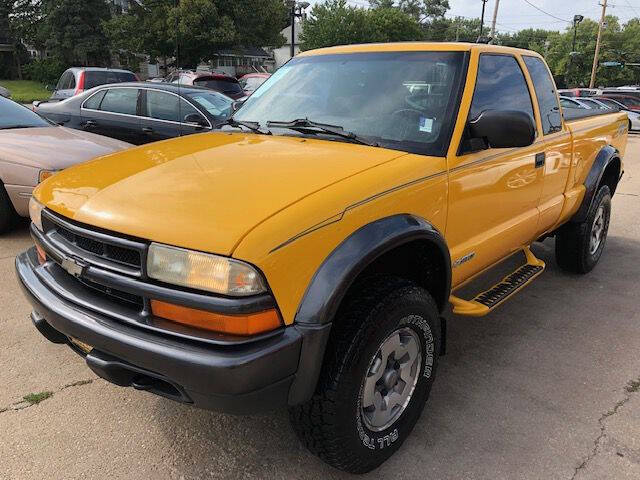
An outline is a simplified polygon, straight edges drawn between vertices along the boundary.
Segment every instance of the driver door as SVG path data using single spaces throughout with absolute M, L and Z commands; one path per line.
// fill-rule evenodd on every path
M 540 146 L 535 143 L 529 147 L 500 149 L 490 148 L 479 139 L 470 139 L 465 131 L 456 155 L 449 158 L 449 203 L 446 236 L 450 248 L 453 267 L 452 282 L 454 286 L 523 246 L 528 245 L 535 235 L 539 215 L 538 206 L 543 184 L 543 169 L 537 166 Z M 481 54 L 479 58 L 478 77 L 467 120 L 475 119 L 484 110 L 515 110 L 527 112 L 535 120 L 532 100 L 520 61 L 512 55 L 492 54 Z

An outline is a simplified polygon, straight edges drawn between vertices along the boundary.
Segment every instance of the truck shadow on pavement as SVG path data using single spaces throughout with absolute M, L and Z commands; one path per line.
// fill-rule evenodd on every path
M 389 461 L 365 478 L 388 476 L 395 478 L 569 478 L 593 446 L 593 431 L 602 412 L 633 375 L 635 352 L 626 352 L 622 346 L 631 336 L 637 345 L 640 340 L 640 316 L 635 312 L 637 265 L 629 259 L 640 259 L 640 242 L 627 238 L 610 235 L 600 265 L 587 277 L 562 273 L 554 262 L 554 239 L 533 245 L 534 253 L 547 263 L 547 270 L 541 278 L 486 318 L 472 318 L 449 315 L 448 354 L 441 359 L 438 376 L 423 415 L 409 439 Z M 160 429 L 175 446 L 171 454 L 177 478 L 352 478 L 325 465 L 301 446 L 291 428 L 285 410 L 248 417 L 231 416 L 198 410 L 161 399 L 156 399 L 154 417 L 160 419 Z M 616 348 L 617 355 L 609 355 Z

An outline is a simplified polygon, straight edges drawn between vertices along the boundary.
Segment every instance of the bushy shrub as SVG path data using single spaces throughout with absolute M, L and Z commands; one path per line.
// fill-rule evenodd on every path
M 39 82 L 45 85 L 55 86 L 59 78 L 66 69 L 66 65 L 59 60 L 54 58 L 47 58 L 43 59 L 37 59 L 32 61 L 24 68 L 26 78 Z

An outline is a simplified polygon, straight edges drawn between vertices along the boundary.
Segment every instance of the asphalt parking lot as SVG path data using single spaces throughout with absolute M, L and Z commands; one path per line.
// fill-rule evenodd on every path
M 412 436 L 394 457 L 366 478 L 428 479 L 640 479 L 640 290 L 638 283 L 640 268 L 640 136 L 631 137 L 626 157 L 626 173 L 613 202 L 613 215 L 606 249 L 597 269 L 584 278 L 561 273 L 553 261 L 553 239 L 533 248 L 548 265 L 547 271 L 527 289 L 486 318 L 452 317 L 449 322 L 449 353 L 443 358 L 431 398 Z M 298 442 L 289 425 L 286 410 L 252 417 L 237 417 L 201 411 L 144 393 L 113 386 L 96 377 L 69 348 L 47 343 L 32 326 L 28 316 L 30 309 L 20 292 L 13 270 L 14 256 L 31 245 L 26 223 L 0 239 L 0 328 L 3 336 L 0 352 L 0 479 L 145 478 L 163 479 L 238 478 L 347 478 L 309 454 Z M 32 403 L 22 397 L 51 391 L 51 396 L 29 397 Z

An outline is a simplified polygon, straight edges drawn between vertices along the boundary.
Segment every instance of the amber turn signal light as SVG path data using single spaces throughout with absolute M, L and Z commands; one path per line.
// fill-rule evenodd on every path
M 151 308 L 154 315 L 177 323 L 211 331 L 235 335 L 247 336 L 262 333 L 273 330 L 281 326 L 281 322 L 278 312 L 274 309 L 256 313 L 240 315 L 227 315 L 200 310 L 151 299 Z
M 45 263 L 46 261 L 46 254 L 43 248 L 37 243 L 35 243 L 35 245 L 37 252 L 38 260 L 40 264 L 41 265 Z

